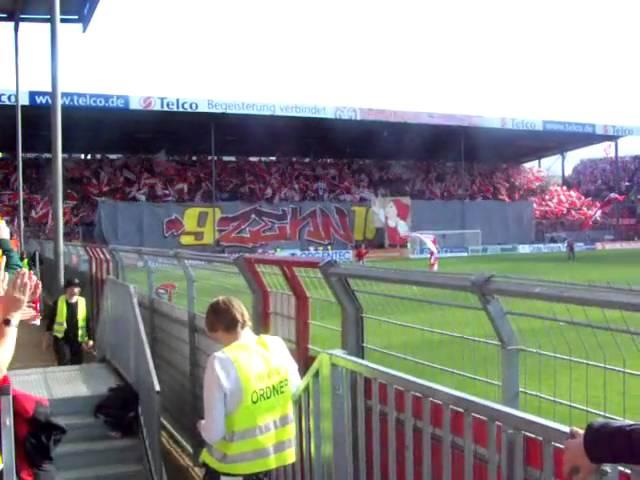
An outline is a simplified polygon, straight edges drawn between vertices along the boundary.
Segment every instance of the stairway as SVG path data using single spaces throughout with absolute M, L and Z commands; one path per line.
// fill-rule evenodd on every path
M 60 480 L 145 480 L 149 478 L 146 468 L 142 440 L 138 438 L 115 438 L 100 420 L 94 418 L 93 414 L 96 404 L 104 398 L 109 388 L 121 382 L 116 374 L 107 364 L 93 363 L 80 366 L 44 368 L 11 371 L 10 375 L 13 385 L 17 388 L 49 399 L 52 415 L 56 421 L 65 426 L 69 431 L 55 453 L 55 464 L 58 470 Z

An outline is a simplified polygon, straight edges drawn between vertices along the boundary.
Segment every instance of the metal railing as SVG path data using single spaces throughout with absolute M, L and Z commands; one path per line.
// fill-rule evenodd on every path
M 164 470 L 161 447 L 160 398 L 160 387 L 141 316 L 134 288 L 114 278 L 108 278 L 103 291 L 100 325 L 98 330 L 97 341 L 100 356 L 106 359 L 138 393 L 139 401 L 139 414 L 143 439 L 151 477 L 160 480 L 164 479 Z
M 78 261 L 89 280 L 88 289 L 99 283 L 104 269 L 95 262 L 110 261 L 113 274 L 137 287 L 140 306 L 163 393 L 163 421 L 196 453 L 201 441 L 194 422 L 202 416 L 201 381 L 208 356 L 218 348 L 204 334 L 202 316 L 209 301 L 217 295 L 237 295 L 252 308 L 257 330 L 279 335 L 289 342 L 302 366 L 308 367 L 317 353 L 339 347 L 353 357 L 383 365 L 402 373 L 565 424 L 583 425 L 596 417 L 632 419 L 640 418 L 640 406 L 634 395 L 640 388 L 640 292 L 632 289 L 539 281 L 487 275 L 449 274 L 318 262 L 296 258 L 243 256 L 234 258 L 207 254 L 112 247 L 86 262 Z M 169 283 L 176 287 L 170 300 L 160 286 Z
M 2 457 L 0 463 L 0 468 L 3 480 L 17 480 L 14 435 L 13 403 L 11 385 L 4 385 L 0 387 L 1 430 L 0 434 L 2 447 L 1 450 Z
M 349 356 L 343 352 L 336 351 L 321 354 L 305 377 L 296 397 L 296 406 L 303 421 L 298 425 L 298 462 L 284 471 L 284 478 L 331 479 L 433 479 L 469 479 L 473 478 L 548 479 L 562 478 L 562 463 L 557 461 L 561 446 L 569 433 L 566 427 L 501 405 L 492 403 Z M 620 466 L 601 469 L 595 478 L 627 478 L 629 472 Z

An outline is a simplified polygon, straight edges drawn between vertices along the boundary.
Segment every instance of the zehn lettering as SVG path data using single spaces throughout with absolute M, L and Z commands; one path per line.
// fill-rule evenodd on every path
M 256 389 L 251 392 L 251 403 L 254 405 L 260 402 L 269 400 L 285 394 L 288 388 L 288 379 L 284 379 L 280 381 L 268 386 Z

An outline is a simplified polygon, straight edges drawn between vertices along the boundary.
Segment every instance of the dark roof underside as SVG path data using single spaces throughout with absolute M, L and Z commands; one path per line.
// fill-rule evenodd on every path
M 164 149 L 171 154 L 211 154 L 211 123 L 215 124 L 215 155 L 262 156 L 289 156 L 349 158 L 461 160 L 463 151 L 465 161 L 483 163 L 524 162 L 613 139 L 602 135 L 406 124 L 378 122 L 213 114 L 136 111 L 112 111 L 68 108 L 63 110 L 63 151 L 70 153 L 156 153 Z M 50 151 L 50 110 L 42 107 L 23 107 L 23 148 L 25 152 L 37 153 Z M 0 106 L 0 152 L 15 152 L 15 109 L 11 106 Z
M 18 15 L 21 23 L 41 23 L 50 21 L 51 0 L 0 0 L 0 21 L 14 22 Z M 60 0 L 60 17 L 61 23 L 78 23 L 82 24 L 85 31 L 88 26 L 100 0 Z

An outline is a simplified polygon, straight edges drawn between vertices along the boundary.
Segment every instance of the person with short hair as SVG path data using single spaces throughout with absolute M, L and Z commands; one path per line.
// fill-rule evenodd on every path
M 224 348 L 210 355 L 205 371 L 203 392 L 204 402 L 204 419 L 198 422 L 198 428 L 207 445 L 199 458 L 205 467 L 205 480 L 216 480 L 228 477 L 241 477 L 247 480 L 266 479 L 269 472 L 295 462 L 295 422 L 292 397 L 301 381 L 297 365 L 283 340 L 279 337 L 267 335 L 257 335 L 253 332 L 249 313 L 240 300 L 232 297 L 218 297 L 208 307 L 205 319 L 205 327 L 209 338 Z
M 80 295 L 81 291 L 80 281 L 76 278 L 66 280 L 64 287 L 64 292 L 53 304 L 49 312 L 47 326 L 47 333 L 45 348 L 49 347 L 51 339 L 53 339 L 53 345 L 58 365 L 81 365 L 84 360 L 84 351 L 88 351 L 93 347 L 92 332 L 86 299 Z

